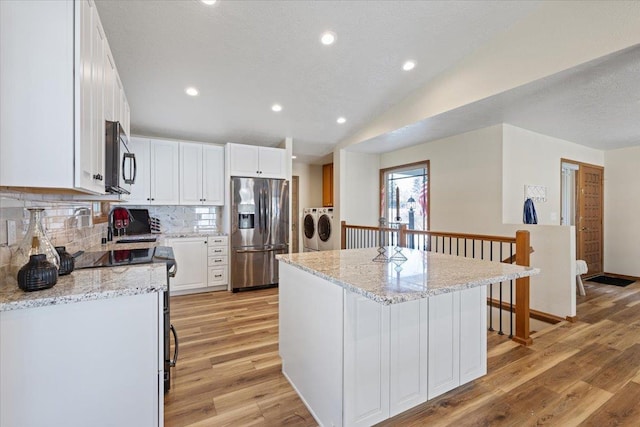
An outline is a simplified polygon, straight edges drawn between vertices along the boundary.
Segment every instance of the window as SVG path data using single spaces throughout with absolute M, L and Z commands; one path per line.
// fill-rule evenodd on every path
M 429 230 L 429 181 L 428 177 L 429 161 L 424 161 L 380 170 L 380 196 L 381 216 L 387 219 L 388 225 L 395 227 L 405 223 L 409 228 L 419 230 Z

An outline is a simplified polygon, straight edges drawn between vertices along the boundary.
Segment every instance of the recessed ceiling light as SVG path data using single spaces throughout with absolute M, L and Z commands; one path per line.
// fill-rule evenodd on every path
M 196 96 L 200 93 L 199 92 L 196 88 L 192 87 L 188 87 L 185 89 L 185 93 L 190 96 Z
M 404 69 L 402 70 L 408 71 L 412 70 L 415 66 L 416 65 L 414 61 L 410 61 L 410 60 L 404 63 L 402 67 Z
M 322 44 L 326 45 L 330 45 L 334 43 L 335 42 L 337 38 L 336 34 L 330 31 L 328 31 L 322 34 L 320 39 Z
M 293 155 L 290 157 L 293 159 L 297 159 L 297 156 Z
M 273 104 L 271 108 L 273 112 L 278 112 L 282 111 L 282 106 L 278 104 Z
M 210 6 L 216 4 L 217 0 L 199 0 L 204 4 Z
M 346 122 L 346 118 L 342 117 L 340 117 L 335 121 L 339 124 L 342 124 Z

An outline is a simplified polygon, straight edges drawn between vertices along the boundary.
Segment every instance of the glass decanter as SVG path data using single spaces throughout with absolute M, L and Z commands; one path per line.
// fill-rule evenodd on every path
M 12 255 L 11 268 L 12 274 L 16 275 L 20 268 L 29 262 L 31 255 L 44 254 L 47 260 L 59 268 L 60 264 L 59 256 L 54 246 L 48 238 L 45 233 L 42 221 L 44 208 L 28 208 L 30 215 L 28 230 L 18 247 Z

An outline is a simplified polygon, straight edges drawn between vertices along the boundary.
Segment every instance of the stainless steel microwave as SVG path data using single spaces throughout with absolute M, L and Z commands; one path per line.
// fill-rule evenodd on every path
M 105 127 L 106 131 L 105 148 L 105 189 L 107 193 L 116 194 L 130 194 L 130 192 L 121 186 L 125 184 L 134 184 L 137 172 L 135 154 L 130 152 L 128 145 L 128 139 L 120 123 L 112 121 L 106 121 Z

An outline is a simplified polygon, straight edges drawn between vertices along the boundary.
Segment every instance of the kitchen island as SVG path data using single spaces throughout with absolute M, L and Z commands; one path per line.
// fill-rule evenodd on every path
M 409 259 L 402 263 L 380 263 L 371 261 L 378 254 L 376 248 L 279 255 L 280 267 L 279 301 L 280 353 L 284 373 L 321 426 L 348 426 L 371 425 L 396 415 L 454 388 L 486 374 L 486 285 L 538 274 L 539 269 L 407 249 L 402 252 Z
M 52 288 L 33 292 L 22 292 L 13 276 L 0 276 L 0 425 L 28 427 L 45 426 L 100 426 L 129 425 L 155 427 L 163 425 L 163 294 L 167 289 L 167 270 L 164 262 L 119 267 L 76 270 L 69 275 L 61 276 Z

